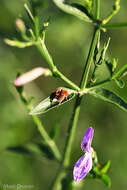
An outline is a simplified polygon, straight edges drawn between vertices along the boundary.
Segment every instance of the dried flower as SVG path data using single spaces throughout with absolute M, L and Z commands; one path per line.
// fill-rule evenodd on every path
M 92 156 L 93 148 L 91 146 L 92 141 L 93 137 L 94 131 L 92 127 L 89 127 L 86 131 L 82 139 L 81 146 L 82 151 L 86 153 L 75 163 L 75 164 L 73 172 L 74 179 L 75 181 L 79 181 L 83 179 L 87 174 L 88 173 L 89 173 L 92 168 Z

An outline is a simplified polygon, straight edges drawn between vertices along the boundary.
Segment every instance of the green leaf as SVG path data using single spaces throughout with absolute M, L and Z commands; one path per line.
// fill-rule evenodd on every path
M 104 173 L 101 177 L 101 179 L 104 183 L 106 186 L 111 187 L 111 180 L 109 176 L 105 174 Z
M 95 97 L 111 103 L 116 105 L 120 108 L 125 111 L 127 111 L 127 102 L 126 102 L 119 96 L 113 92 L 106 89 L 101 88 L 99 89 L 93 90 L 88 93 L 92 95 Z
M 56 5 L 56 6 L 62 10 L 63 11 L 67 13 L 75 16 L 84 21 L 88 22 L 92 22 L 92 20 L 85 14 L 86 13 L 82 11 L 78 8 L 77 8 L 65 3 L 64 0 L 53 0 L 53 1 Z
M 52 100 L 51 95 L 47 98 L 42 101 L 34 108 L 33 108 L 29 114 L 31 115 L 35 115 L 47 112 L 48 111 L 65 103 L 66 102 L 70 101 L 73 97 L 74 98 L 77 93 L 76 91 L 63 87 L 59 87 L 62 89 L 67 91 L 69 95 L 68 95 L 67 99 L 64 99 L 60 104 L 57 99 L 53 99 Z

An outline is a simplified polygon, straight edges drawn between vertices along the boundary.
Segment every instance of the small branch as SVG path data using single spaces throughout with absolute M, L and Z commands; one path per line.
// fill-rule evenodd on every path
M 37 127 L 38 130 L 43 138 L 45 142 L 48 146 L 55 157 L 59 162 L 61 159 L 61 155 L 54 141 L 50 138 L 48 134 L 45 130 L 40 120 L 36 115 L 32 115 L 32 118 L 34 122 Z
M 79 91 L 80 89 L 76 84 L 71 81 L 66 77 L 57 69 L 56 68 L 55 74 L 56 72 L 56 76 L 60 78 L 68 84 L 75 90 Z
M 113 6 L 113 8 L 110 14 L 104 19 L 103 19 L 102 23 L 105 24 L 110 21 L 113 16 L 117 14 L 120 9 L 120 0 L 115 0 L 115 2 Z
M 78 86 L 66 77 L 57 69 L 53 62 L 53 60 L 48 51 L 45 45 L 44 40 L 40 39 L 38 40 L 40 40 L 40 44 L 38 45 L 37 46 L 38 49 L 43 57 L 44 57 L 48 64 L 52 72 L 55 77 L 58 77 L 64 81 L 71 87 L 75 90 L 79 91 L 80 89 Z
M 81 84 L 81 88 L 82 90 L 85 89 L 87 83 L 89 71 L 90 71 L 90 68 L 92 61 L 95 48 L 99 34 L 100 30 L 99 29 L 95 29 L 93 37 L 91 44 L 90 49 L 86 63 L 82 77 Z
M 39 40 L 40 43 L 37 45 L 37 47 L 41 54 L 45 59 L 49 66 L 52 72 L 54 72 L 55 67 L 51 56 L 50 55 L 45 45 L 44 40 L 43 41 L 40 37 Z
M 24 6 L 31 20 L 34 22 L 34 18 L 27 4 L 25 2 Z
M 127 27 L 127 22 L 123 23 L 117 23 L 105 24 L 101 25 L 102 28 L 109 29 L 121 29 Z
M 90 87 L 85 88 L 84 91 L 85 93 L 87 90 L 87 93 L 92 90 L 103 87 L 104 85 L 109 84 L 112 80 L 113 79 L 108 79 L 95 85 Z
M 35 30 L 36 40 L 38 40 L 39 36 L 39 21 L 37 16 L 34 17 L 34 22 Z
M 95 18 L 98 19 L 99 19 L 100 15 L 100 0 L 96 0 L 96 13 Z

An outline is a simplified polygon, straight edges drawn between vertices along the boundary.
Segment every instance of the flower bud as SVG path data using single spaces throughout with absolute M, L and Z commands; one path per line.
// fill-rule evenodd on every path
M 51 75 L 51 71 L 48 69 L 46 69 L 41 67 L 37 67 L 27 72 L 16 78 L 16 81 L 15 79 L 14 84 L 17 86 L 21 86 L 30 82 L 41 76 L 41 75 L 46 76 L 50 76 Z
M 26 31 L 25 25 L 23 21 L 19 18 L 17 18 L 15 22 L 17 28 L 20 32 L 25 33 Z

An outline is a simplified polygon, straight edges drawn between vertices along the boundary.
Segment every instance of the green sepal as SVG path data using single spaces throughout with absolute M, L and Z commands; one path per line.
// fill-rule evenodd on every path
M 104 164 L 101 166 L 100 171 L 100 172 L 104 174 L 107 173 L 108 169 L 109 170 L 111 163 L 110 159 L 109 161 L 108 161 Z
M 109 168 L 110 167 L 110 163 L 109 162 L 105 163 L 108 164 L 103 166 L 104 167 L 103 170 L 104 168 L 103 172 L 101 168 L 100 167 L 99 165 L 99 167 L 97 166 L 93 167 L 93 168 L 90 172 L 92 178 L 99 179 L 107 186 L 110 187 L 111 185 L 111 181 L 110 177 L 106 174 L 105 174 Z

